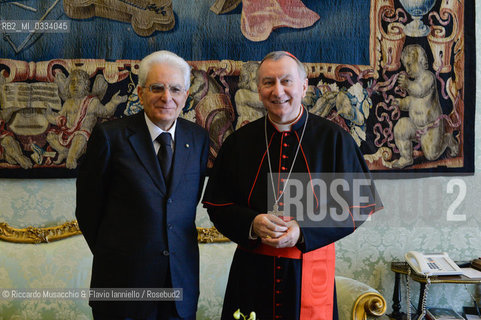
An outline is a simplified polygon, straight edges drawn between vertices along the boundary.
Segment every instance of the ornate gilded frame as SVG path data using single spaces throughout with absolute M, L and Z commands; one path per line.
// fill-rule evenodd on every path
M 47 243 L 64 239 L 68 237 L 81 234 L 77 221 L 73 220 L 74 221 L 67 222 L 59 226 L 39 228 L 35 227 L 17 228 L 12 227 L 6 223 L 0 223 L 0 240 L 17 243 L 32 243 L 30 244 Z M 197 228 L 198 234 L 198 243 L 228 242 L 230 240 L 223 236 L 215 227 L 207 228 Z

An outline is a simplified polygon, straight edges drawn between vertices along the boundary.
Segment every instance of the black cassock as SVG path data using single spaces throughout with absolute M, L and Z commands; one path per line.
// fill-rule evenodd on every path
M 232 263 L 223 306 L 222 319 L 232 319 L 235 310 L 240 309 L 245 314 L 255 311 L 259 319 L 324 319 L 337 318 L 334 283 L 335 253 L 333 243 L 354 231 L 365 219 L 356 220 L 352 218 L 339 222 L 325 220 L 318 222 L 299 222 L 303 239 L 293 250 L 300 254 L 294 259 L 290 254 L 284 254 L 261 244 L 259 239 L 255 240 L 249 239 L 251 225 L 256 215 L 272 210 L 272 201 L 268 203 L 269 196 L 272 191 L 265 137 L 266 126 L 272 170 L 274 174 L 274 183 L 278 197 L 283 187 L 281 178 L 287 178 L 306 122 L 307 114 L 305 109 L 300 119 L 292 125 L 291 131 L 279 132 L 265 117 L 246 125 L 227 138 L 218 155 L 210 175 L 203 202 L 216 228 L 231 240 L 238 244 Z M 299 172 L 314 178 L 318 173 L 360 173 L 369 178 L 370 174 L 361 152 L 350 135 L 337 125 L 313 114 L 309 114 L 304 134 L 292 172 L 291 179 Z M 373 185 L 368 187 L 368 203 L 364 203 L 361 210 L 364 218 L 382 207 Z M 317 254 L 310 266 L 306 263 L 308 257 Z M 314 297 L 324 295 L 320 300 Z M 317 198 L 322 201 L 320 192 Z M 282 210 L 282 197 L 279 203 Z

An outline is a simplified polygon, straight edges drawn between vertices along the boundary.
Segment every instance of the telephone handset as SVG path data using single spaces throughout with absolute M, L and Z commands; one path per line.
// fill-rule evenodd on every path
M 416 251 L 410 251 L 405 254 L 405 258 L 407 262 L 416 273 L 428 276 L 449 275 L 459 275 L 463 273 L 463 272 L 450 257 L 446 253 L 428 254 L 426 255 Z

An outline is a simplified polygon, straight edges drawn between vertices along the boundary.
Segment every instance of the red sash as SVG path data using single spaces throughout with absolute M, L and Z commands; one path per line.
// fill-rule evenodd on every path
M 301 309 L 300 314 L 300 320 L 332 320 L 333 316 L 333 311 L 335 264 L 335 246 L 333 243 L 326 246 L 304 254 L 300 250 L 295 247 L 278 249 L 262 244 L 258 247 L 253 249 L 238 248 L 254 253 L 271 256 L 295 259 L 302 259 Z

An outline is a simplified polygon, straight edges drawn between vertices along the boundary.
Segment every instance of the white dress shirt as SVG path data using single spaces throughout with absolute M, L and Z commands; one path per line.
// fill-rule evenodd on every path
M 157 154 L 160 148 L 160 144 L 156 139 L 160 134 L 166 132 L 170 133 L 170 134 L 172 138 L 172 143 L 171 145 L 174 152 L 175 132 L 176 124 L 177 120 L 175 120 L 173 124 L 169 130 L 167 131 L 163 130 L 153 123 L 148 117 L 144 112 L 144 114 L 145 120 L 149 131 L 150 133 L 153 144 L 155 151 L 156 155 Z

